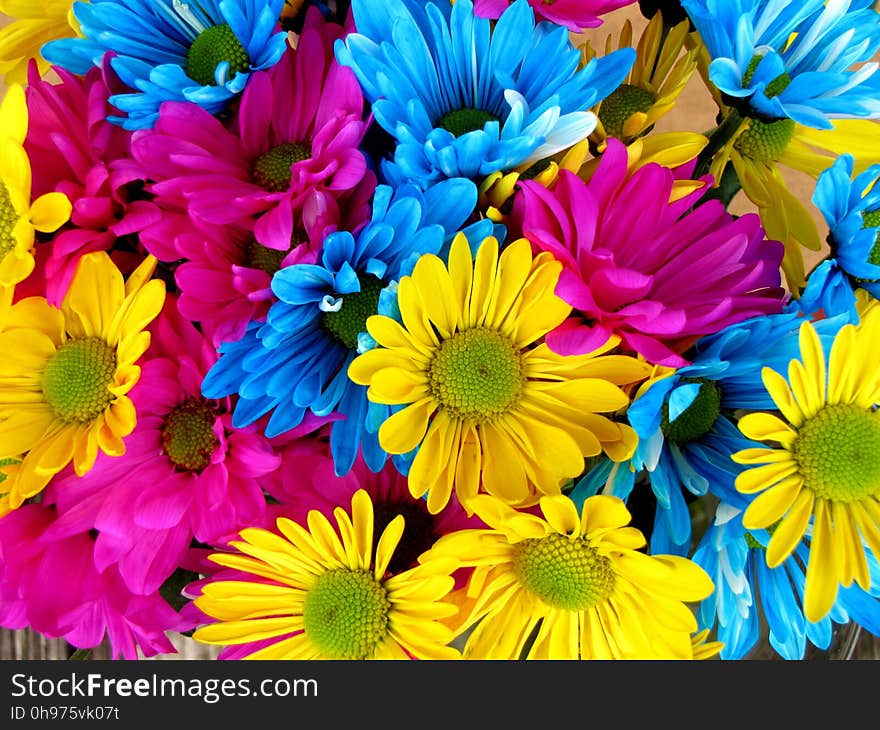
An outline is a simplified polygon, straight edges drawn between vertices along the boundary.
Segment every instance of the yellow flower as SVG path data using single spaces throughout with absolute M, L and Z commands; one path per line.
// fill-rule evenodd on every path
M 36 230 L 47 232 L 55 231 L 68 220 L 72 209 L 70 201 L 64 194 L 56 192 L 46 193 L 31 203 L 31 168 L 29 159 L 23 145 L 28 130 L 28 113 L 23 88 L 14 84 L 7 91 L 0 108 L 0 285 L 13 285 L 22 281 L 30 274 L 34 266 L 33 250 Z
M 746 529 L 773 529 L 766 553 L 767 566 L 775 568 L 785 560 L 807 534 L 810 542 L 804 599 L 805 616 L 812 622 L 820 621 L 834 605 L 839 585 L 850 586 L 854 581 L 866 591 L 872 586 L 865 550 L 880 556 L 880 415 L 875 407 L 880 399 L 880 310 L 872 307 L 857 326 L 850 324 L 841 328 L 832 345 L 827 371 L 822 345 L 811 322 L 804 322 L 799 331 L 801 360 L 790 361 L 787 378 L 767 367 L 762 371 L 763 381 L 783 417 L 764 412 L 745 415 L 739 422 L 740 430 L 749 438 L 774 444 L 765 448 L 749 448 L 733 454 L 733 461 L 750 466 L 735 480 L 738 492 L 757 495 L 742 516 Z
M 632 517 L 620 498 L 596 494 L 585 501 L 580 515 L 572 500 L 561 494 L 540 499 L 541 516 L 516 511 L 490 495 L 481 495 L 470 501 L 475 512 L 489 528 L 464 530 L 445 535 L 419 559 L 426 567 L 434 560 L 455 560 L 460 567 L 474 567 L 466 586 L 454 594 L 461 611 L 450 623 L 460 634 L 470 630 L 463 648 L 464 659 L 519 659 L 525 652 L 528 659 L 690 659 L 712 654 L 715 646 L 702 644 L 693 610 L 685 603 L 703 600 L 713 591 L 712 581 L 702 568 L 688 559 L 671 555 L 648 555 L 640 550 L 647 542 L 639 530 L 628 525 Z
M 26 82 L 28 61 L 36 59 L 40 75 L 45 74 L 50 64 L 41 57 L 40 50 L 43 45 L 52 40 L 77 36 L 78 25 L 73 15 L 72 8 L 73 0 L 0 0 L 0 13 L 16 19 L 0 30 L 0 75 L 4 75 L 8 84 Z
M 537 341 L 566 318 L 572 308 L 553 293 L 562 265 L 546 252 L 533 258 L 529 242 L 522 238 L 506 247 L 499 257 L 498 242 L 490 236 L 481 243 L 474 262 L 466 237 L 460 233 L 452 243 L 448 268 L 436 255 L 421 256 L 411 276 L 401 278 L 397 295 L 403 323 L 378 314 L 367 319 L 367 330 L 380 346 L 357 357 L 348 368 L 353 382 L 369 386 L 366 397 L 373 402 L 405 407 L 384 420 L 378 433 L 381 446 L 391 454 L 403 454 L 419 447 L 409 472 L 409 488 L 416 498 L 428 494 L 428 511 L 436 514 L 447 504 L 453 489 L 466 508 L 468 500 L 482 488 L 514 505 L 534 504 L 541 494 L 559 493 L 563 483 L 582 472 L 585 458 L 604 452 L 618 462 L 631 457 L 638 439 L 631 427 L 600 414 L 615 412 L 629 405 L 629 398 L 620 386 L 640 380 L 647 374 L 647 365 L 632 357 L 604 354 L 618 343 L 614 339 L 592 354 L 562 357 Z
M 404 517 L 398 514 L 385 528 L 374 544 L 374 509 L 367 491 L 358 490 L 352 499 L 350 516 L 341 506 L 334 511 L 338 532 L 324 515 L 315 509 L 309 513 L 306 527 L 282 517 L 275 522 L 281 535 L 259 528 L 242 529 L 239 540 L 230 543 L 239 553 L 215 553 L 209 557 L 213 562 L 243 573 L 242 579 L 209 581 L 194 602 L 198 608 L 219 622 L 199 627 L 192 638 L 207 644 L 237 645 L 277 638 L 276 642 L 248 654 L 247 659 L 459 659 L 459 650 L 447 646 L 455 636 L 441 621 L 457 611 L 454 605 L 444 601 L 455 583 L 449 572 L 453 561 L 435 561 L 389 576 L 387 569 L 404 529 Z
M 25 500 L 39 493 L 54 475 L 72 461 L 78 476 L 92 469 L 98 450 L 118 456 L 126 450 L 122 438 L 132 432 L 137 415 L 127 394 L 141 376 L 136 362 L 149 346 L 150 334 L 143 329 L 160 313 L 165 297 L 164 282 L 150 279 L 157 261 L 149 256 L 126 281 L 105 252 L 84 255 L 59 310 L 51 306 L 41 297 L 30 297 L 11 305 L 0 328 L 0 351 L 5 353 L 0 369 L 0 458 L 23 455 L 21 463 L 8 473 L 0 500 L 0 516 L 19 507 Z

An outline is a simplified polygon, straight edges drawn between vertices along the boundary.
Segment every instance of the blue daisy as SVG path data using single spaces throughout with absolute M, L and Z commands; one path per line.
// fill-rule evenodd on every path
M 381 168 L 386 180 L 395 185 L 406 180 L 425 188 L 441 179 L 459 176 L 478 180 L 493 172 L 523 169 L 587 137 L 595 129 L 596 117 L 589 109 L 621 84 L 636 58 L 634 48 L 624 48 L 578 68 L 582 53 L 571 44 L 567 29 L 548 22 L 537 23 L 528 0 L 515 0 L 495 23 L 475 16 L 471 0 L 457 0 L 450 10 L 428 2 L 421 10 L 403 0 L 353 0 L 352 7 L 357 31 L 336 42 L 336 60 L 354 70 L 378 124 L 396 140 L 393 159 L 382 160 Z
M 251 72 L 266 69 L 278 62 L 286 46 L 286 33 L 278 29 L 283 0 L 202 0 L 187 2 L 179 0 L 92 0 L 73 3 L 73 11 L 84 37 L 51 41 L 43 46 L 42 53 L 47 60 L 76 74 L 85 74 L 93 65 L 100 65 L 106 52 L 112 51 L 111 66 L 123 83 L 134 91 L 110 96 L 110 103 L 124 113 L 126 117 L 110 116 L 109 120 L 128 129 L 151 128 L 157 119 L 160 103 L 170 100 L 194 102 L 214 114 L 223 110 L 229 101 L 244 89 Z
M 880 18 L 873 8 L 875 0 L 852 0 L 848 2 L 826 2 L 822 0 L 682 0 L 682 4 L 705 44 L 712 60 L 709 69 L 709 77 L 732 105 L 737 105 L 746 115 L 774 119 L 790 118 L 803 125 L 820 129 L 832 128 L 829 118 L 880 118 L 880 75 L 876 74 L 879 65 L 871 60 L 880 47 Z
M 807 641 L 823 651 L 830 646 L 833 635 L 833 624 L 844 624 L 852 620 L 875 635 L 880 633 L 880 564 L 872 554 L 867 553 L 872 589 L 866 592 L 854 584 L 840 591 L 834 607 L 820 622 L 812 623 L 805 618 L 803 607 L 805 571 L 809 550 L 808 542 L 802 542 L 787 560 L 773 570 L 767 566 L 764 552 L 771 535 L 765 530 L 747 531 L 742 523 L 743 508 L 722 501 L 717 507 L 715 521 L 707 530 L 693 556 L 693 560 L 707 571 L 715 585 L 715 591 L 699 605 L 698 614 L 700 628 L 717 629 L 717 639 L 725 644 L 719 657 L 731 660 L 746 658 L 759 641 L 766 628 L 770 645 L 784 659 L 795 660 L 804 658 Z
M 368 316 L 395 309 L 396 281 L 410 272 L 421 253 L 438 254 L 473 212 L 478 196 L 473 182 L 460 178 L 446 181 L 423 193 L 411 185 L 396 189 L 379 185 L 374 196 L 372 219 L 356 235 L 344 230 L 329 234 L 323 244 L 320 263 L 291 265 L 275 273 L 271 287 L 278 300 L 270 308 L 265 323 L 252 322 L 242 339 L 220 345 L 220 358 L 206 376 L 201 387 L 206 397 L 213 398 L 239 394 L 233 413 L 233 426 L 243 427 L 270 413 L 264 433 L 271 438 L 298 426 L 308 410 L 319 416 L 338 414 L 343 418 L 332 423 L 330 442 L 336 470 L 340 476 L 351 470 L 360 446 L 366 463 L 374 471 L 380 471 L 388 456 L 377 440 L 378 426 L 389 416 L 388 407 L 368 402 L 365 387 L 354 384 L 347 376 L 348 366 L 357 354 L 375 346 L 364 325 Z M 474 239 L 491 234 L 494 228 L 490 221 L 482 221 L 468 228 Z

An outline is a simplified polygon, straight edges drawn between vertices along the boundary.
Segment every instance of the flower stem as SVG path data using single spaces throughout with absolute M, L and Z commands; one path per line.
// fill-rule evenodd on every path
M 698 155 L 693 177 L 697 179 L 708 173 L 713 159 L 723 146 L 728 143 L 739 128 L 742 122 L 742 118 L 736 109 L 731 108 L 726 116 L 721 122 L 709 135 L 708 145 Z

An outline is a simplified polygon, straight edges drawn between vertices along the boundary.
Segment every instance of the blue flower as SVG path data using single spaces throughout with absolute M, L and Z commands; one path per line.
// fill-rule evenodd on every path
M 717 627 L 717 639 L 725 644 L 719 657 L 732 660 L 745 658 L 760 640 L 766 622 L 770 646 L 784 659 L 795 660 L 804 658 L 807 640 L 820 649 L 828 649 L 833 633 L 833 623 L 844 624 L 852 620 L 875 634 L 880 633 L 880 565 L 871 553 L 867 552 L 872 588 L 866 592 L 854 584 L 840 591 L 836 603 L 827 616 L 817 623 L 810 623 L 804 615 L 803 599 L 809 542 L 803 541 L 784 562 L 773 570 L 767 566 L 764 552 L 771 535 L 765 530 L 747 531 L 742 523 L 742 510 L 722 501 L 718 506 L 714 523 L 707 529 L 692 559 L 707 571 L 715 584 L 715 591 L 699 605 L 698 614 L 700 629 Z
M 298 426 L 308 410 L 319 416 L 335 414 L 344 417 L 332 423 L 330 441 L 336 471 L 341 476 L 350 470 L 361 447 L 366 464 L 374 471 L 380 471 L 388 455 L 378 444 L 378 427 L 390 414 L 388 407 L 368 402 L 365 387 L 354 384 L 347 376 L 348 366 L 357 354 L 375 346 L 365 328 L 366 317 L 394 307 L 393 296 L 398 278 L 410 272 L 420 254 L 439 253 L 472 213 L 477 201 L 476 185 L 462 178 L 445 181 L 424 193 L 409 185 L 396 190 L 379 185 L 374 196 L 372 219 L 355 235 L 347 231 L 332 232 L 324 241 L 319 264 L 295 264 L 279 270 L 272 279 L 272 291 L 279 299 L 270 307 L 265 324 L 252 322 L 241 340 L 220 345 L 221 357 L 204 378 L 202 391 L 209 398 L 239 394 L 232 417 L 234 427 L 246 426 L 271 412 L 264 432 L 271 438 Z
M 733 105 L 739 102 L 749 107 L 747 115 L 775 119 L 789 118 L 803 125 L 821 129 L 831 129 L 830 118 L 849 117 L 880 118 L 880 75 L 876 74 L 878 64 L 870 61 L 880 47 L 880 19 L 873 8 L 874 0 L 853 0 L 849 2 L 826 2 L 822 0 L 682 0 L 682 4 L 705 44 L 712 59 L 709 69 L 710 79 Z
M 621 84 L 635 59 L 635 49 L 625 48 L 578 68 L 582 53 L 571 44 L 567 29 L 547 22 L 537 24 L 528 0 L 516 0 L 495 23 L 475 16 L 471 0 L 457 0 L 450 11 L 428 2 L 420 12 L 404 0 L 353 0 L 352 7 L 357 31 L 336 42 L 336 60 L 354 70 L 378 124 L 397 141 L 392 160 L 383 160 L 381 167 L 386 179 L 396 185 L 406 180 L 425 188 L 439 180 L 459 176 L 477 180 L 493 172 L 523 169 L 589 136 L 597 121 L 590 108 Z
M 73 3 L 73 11 L 84 37 L 51 41 L 43 46 L 42 53 L 47 60 L 76 74 L 84 74 L 94 65 L 100 65 L 106 52 L 112 52 L 111 67 L 132 92 L 112 95 L 109 102 L 125 113 L 125 117 L 109 116 L 109 120 L 128 129 L 151 128 L 157 119 L 160 103 L 170 100 L 194 102 L 214 114 L 224 109 L 228 102 L 243 90 L 251 72 L 266 69 L 278 62 L 286 46 L 286 34 L 277 27 L 284 0 L 190 0 L 94 0 Z

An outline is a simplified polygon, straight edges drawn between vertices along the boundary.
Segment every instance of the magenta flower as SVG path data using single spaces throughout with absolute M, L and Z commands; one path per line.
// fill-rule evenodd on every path
M 565 27 L 574 32 L 579 32 L 584 29 L 597 27 L 602 24 L 601 16 L 622 7 L 633 4 L 636 0 L 528 0 L 534 11 L 537 20 L 548 20 Z M 474 11 L 478 17 L 497 19 L 509 6 L 512 0 L 474 0 Z
M 60 83 L 54 84 L 42 79 L 32 61 L 26 91 L 29 125 L 25 146 L 31 161 L 34 195 L 57 191 L 67 194 L 73 205 L 70 221 L 52 238 L 48 255 L 38 248 L 38 271 L 34 279 L 45 280 L 45 294 L 50 304 L 59 307 L 81 256 L 92 251 L 108 251 L 122 239 L 129 239 L 132 252 L 137 248 L 137 234 L 160 217 L 158 208 L 143 196 L 142 181 L 128 160 L 130 133 L 105 120 L 111 108 L 107 100 L 111 92 L 107 85 L 113 81 L 108 71 L 94 68 L 83 77 L 73 75 L 60 68 L 54 69 L 60 78 Z M 117 261 L 127 273 L 124 259 L 120 257 Z M 143 258 L 139 256 L 131 261 L 133 266 Z
M 295 50 L 288 48 L 280 61 L 268 71 L 253 73 L 244 91 L 238 111 L 229 128 L 198 105 L 182 102 L 163 103 L 155 128 L 134 133 L 131 152 L 153 182 L 148 187 L 160 206 L 187 210 L 195 218 L 214 224 L 252 228 L 258 244 L 285 252 L 296 242 L 295 220 L 339 210 L 338 198 L 362 184 L 371 185 L 365 157 L 358 148 L 366 129 L 361 90 L 352 71 L 335 63 L 332 42 L 344 33 L 341 26 L 323 21 L 318 10 L 311 10 Z
M 707 186 L 670 203 L 674 172 L 657 164 L 649 164 L 628 175 L 626 147 L 612 139 L 589 183 L 564 170 L 551 191 L 532 181 L 522 182 L 516 206 L 524 234 L 537 249 L 551 252 L 564 265 L 555 292 L 574 309 L 573 316 L 547 335 L 547 346 L 561 354 L 589 353 L 613 335 L 620 336 L 623 347 L 643 355 L 649 362 L 676 367 L 688 364 L 681 355 L 697 338 L 754 316 L 781 312 L 786 297 L 780 278 L 783 244 L 766 239 L 758 215 L 750 213 L 734 219 L 716 199 L 692 208 L 705 194 Z
M 177 652 L 164 632 L 191 630 L 195 624 L 179 613 L 157 593 L 137 594 L 127 587 L 115 565 L 101 571 L 97 566 L 95 556 L 97 545 L 93 533 L 87 530 L 55 537 L 50 534 L 63 512 L 50 503 L 24 505 L 0 520 L 0 625 L 9 629 L 30 628 L 50 638 L 62 638 L 75 647 L 84 649 L 96 647 L 107 639 L 111 647 L 113 658 L 138 659 L 138 649 L 145 656 Z

